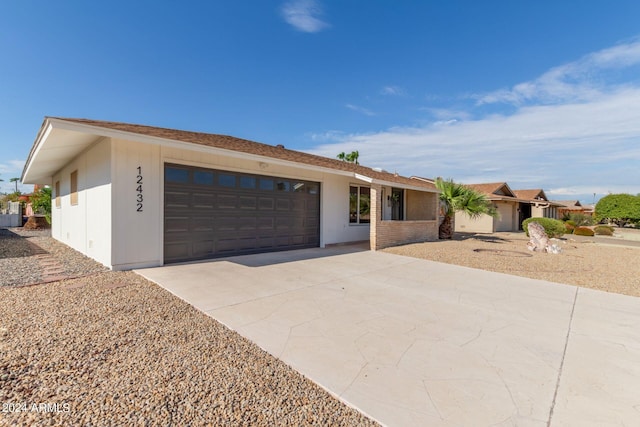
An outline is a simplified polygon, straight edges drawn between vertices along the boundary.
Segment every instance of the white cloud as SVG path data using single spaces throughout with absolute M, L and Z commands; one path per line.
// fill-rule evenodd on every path
M 284 20 L 298 30 L 304 32 L 315 33 L 329 27 L 329 24 L 320 19 L 322 15 L 322 10 L 318 2 L 314 0 L 293 0 L 284 4 L 281 10 Z
M 0 163 L 0 179 L 4 179 L 5 181 L 8 179 L 21 176 L 22 171 L 24 167 L 25 161 L 23 160 L 10 160 L 5 163 Z M 10 177 L 6 176 L 10 174 Z
M 640 192 L 640 111 L 640 88 L 624 88 L 615 93 L 588 102 L 546 106 L 524 107 L 511 116 L 493 115 L 480 120 L 453 121 L 445 125 L 440 122 L 417 128 L 394 128 L 384 132 L 365 134 L 345 135 L 338 143 L 319 145 L 313 152 L 331 157 L 337 152 L 359 150 L 362 164 L 393 170 L 405 175 L 434 176 L 450 177 L 465 183 L 506 181 L 514 188 L 547 188 L 574 187 L 595 188 L 608 187 L 612 189 L 630 187 L 629 192 Z M 589 190 L 585 194 L 599 191 Z
M 501 103 L 520 105 L 530 102 L 540 102 L 546 104 L 568 102 L 580 102 L 592 100 L 608 92 L 612 89 L 627 83 L 615 82 L 615 78 L 611 72 L 635 66 L 640 64 L 640 39 L 635 39 L 627 43 L 621 44 L 586 55 L 578 60 L 553 68 L 535 80 L 518 84 L 510 89 L 501 89 L 490 93 L 473 95 L 479 105 Z
M 404 96 L 405 92 L 401 87 L 397 86 L 386 86 L 381 89 L 380 93 L 383 95 L 400 96 Z
M 352 110 L 368 116 L 374 116 L 377 114 L 376 113 L 363 107 L 358 106 L 351 104 L 346 104 L 345 107 Z

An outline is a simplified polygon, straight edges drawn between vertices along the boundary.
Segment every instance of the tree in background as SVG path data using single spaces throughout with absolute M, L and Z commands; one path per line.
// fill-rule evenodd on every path
M 622 228 L 628 222 L 637 224 L 640 223 L 640 196 L 635 196 L 628 194 L 610 194 L 599 200 L 595 208 L 595 216 L 597 221 L 607 220 L 616 224 Z
M 357 151 L 352 151 L 351 153 L 348 153 L 342 152 L 337 155 L 337 159 L 358 165 L 359 163 L 358 158 L 359 160 L 359 152 Z
M 451 179 L 445 180 L 438 178 L 435 182 L 436 188 L 441 191 L 439 198 L 442 212 L 444 216 L 443 222 L 439 225 L 439 239 L 452 239 L 455 226 L 455 213 L 459 211 L 463 212 L 472 218 L 477 218 L 484 214 L 496 217 L 498 213 L 486 196 L 462 184 L 456 183 Z
M 35 191 L 30 198 L 32 208 L 35 214 L 45 215 L 46 219 L 49 224 L 51 223 L 51 208 L 52 210 L 51 199 L 52 191 L 50 187 L 43 187 Z
M 9 180 L 10 182 L 14 182 L 15 184 L 15 192 L 18 193 L 18 183 L 20 178 L 14 177 Z

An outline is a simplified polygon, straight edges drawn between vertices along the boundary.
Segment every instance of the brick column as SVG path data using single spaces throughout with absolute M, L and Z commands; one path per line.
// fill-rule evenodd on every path
M 378 250 L 378 228 L 381 221 L 382 215 L 382 207 L 380 199 L 382 191 L 381 185 L 377 184 L 371 184 L 370 203 L 370 250 Z

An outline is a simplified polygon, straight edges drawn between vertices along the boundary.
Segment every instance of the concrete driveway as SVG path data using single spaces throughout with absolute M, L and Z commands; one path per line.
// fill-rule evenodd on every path
M 573 426 L 637 425 L 640 418 L 640 299 L 570 286 L 347 247 L 338 247 L 245 256 L 136 271 L 243 335 L 365 414 L 388 426 Z

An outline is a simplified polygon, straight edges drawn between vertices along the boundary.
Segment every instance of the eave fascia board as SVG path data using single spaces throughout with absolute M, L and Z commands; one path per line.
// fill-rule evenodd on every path
M 33 160 L 36 158 L 44 143 L 53 130 L 53 125 L 49 119 L 45 119 L 36 137 L 36 139 L 30 151 L 21 176 L 21 181 L 24 185 L 26 179 L 28 179 L 29 173 L 33 164 Z
M 283 160 L 272 157 L 254 154 L 182 141 L 124 131 L 57 119 L 51 119 L 59 128 L 67 130 L 89 133 L 107 137 L 127 140 L 137 142 L 163 146 L 171 148 L 184 149 L 203 153 L 224 155 L 229 157 L 245 159 L 268 163 L 276 165 L 299 168 L 337 175 L 346 176 L 353 176 L 353 172 L 340 170 L 298 162 Z

